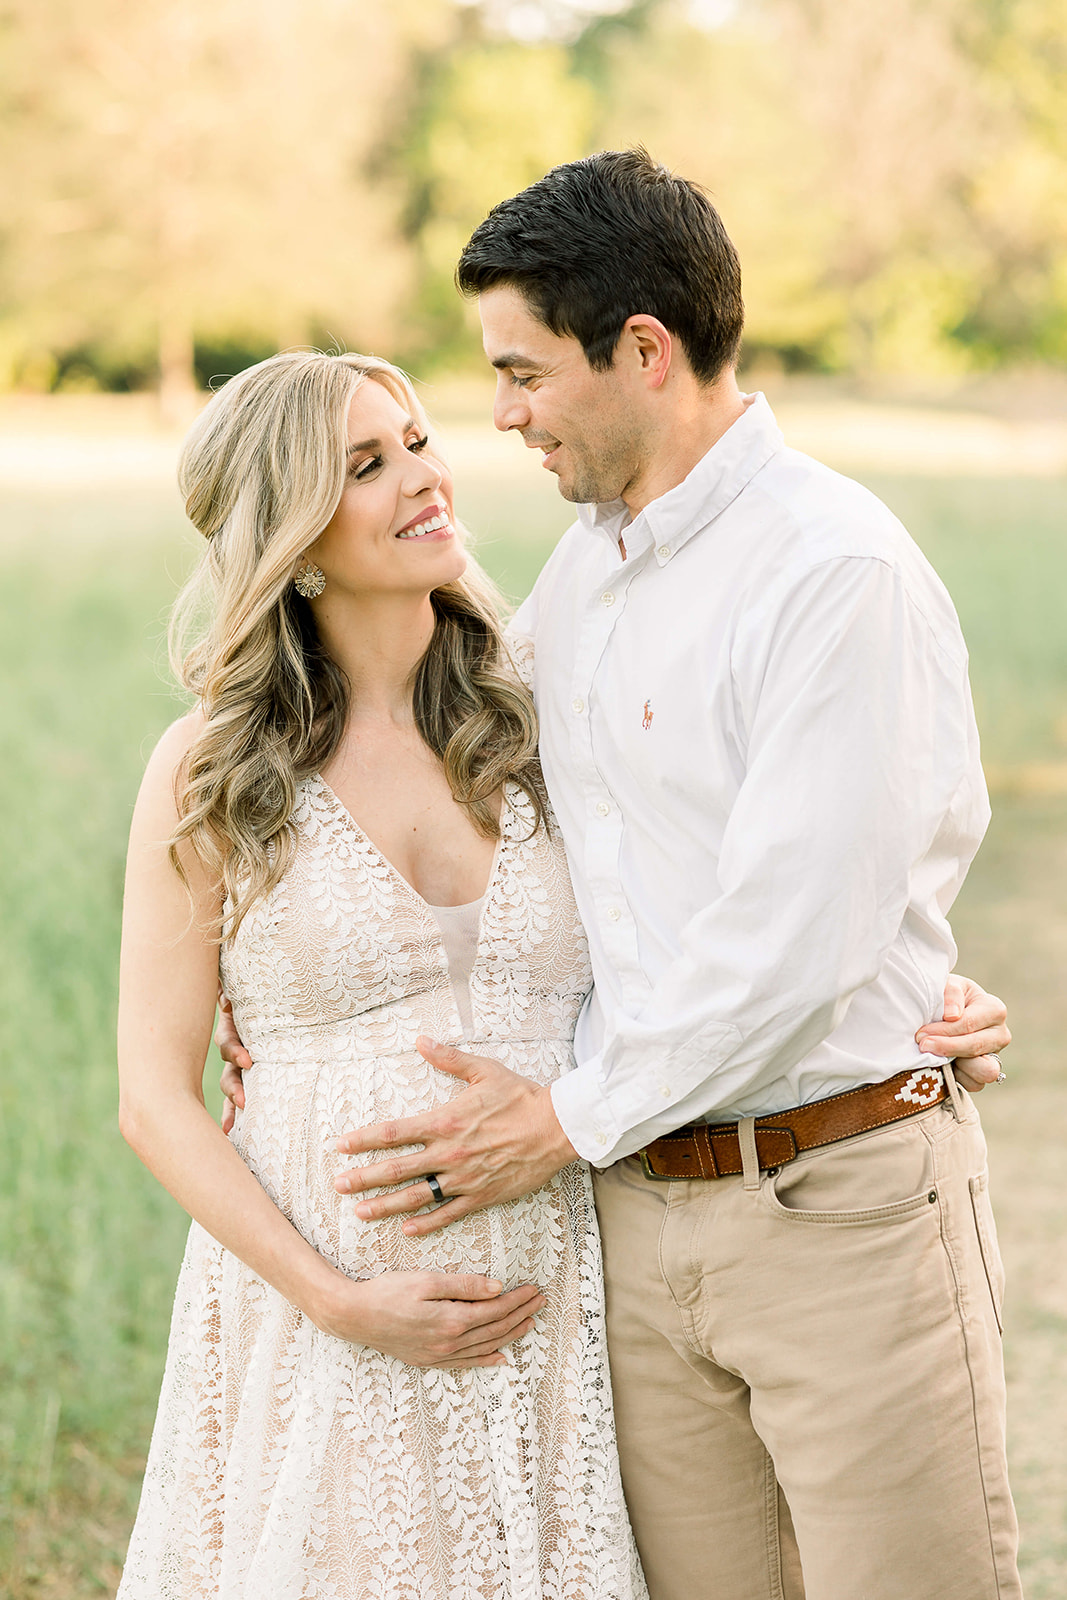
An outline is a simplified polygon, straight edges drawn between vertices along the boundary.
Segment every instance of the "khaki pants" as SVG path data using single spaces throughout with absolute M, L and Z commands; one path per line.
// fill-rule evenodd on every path
M 610 1356 L 624 1485 L 653 1600 L 1019 1600 L 1015 1519 L 1005 1470 L 1003 1381 L 999 1325 L 1002 1272 L 986 1187 L 985 1147 L 976 1110 L 964 1093 L 958 1117 L 949 1101 L 905 1121 L 808 1153 L 775 1172 L 703 1182 L 650 1181 L 632 1157 L 595 1178 L 604 1249 Z

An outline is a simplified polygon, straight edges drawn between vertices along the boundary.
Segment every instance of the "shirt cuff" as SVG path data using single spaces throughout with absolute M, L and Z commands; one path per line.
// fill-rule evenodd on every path
M 696 1032 L 657 1068 L 651 1066 L 663 1053 L 651 1050 L 642 1054 L 639 1070 L 614 1074 L 610 1096 L 605 1090 L 605 1052 L 598 1052 L 555 1081 L 550 1089 L 555 1114 L 576 1152 L 595 1166 L 606 1167 L 703 1114 L 715 1104 L 713 1077 L 743 1041 L 739 1030 L 731 1024 L 714 1021 Z
M 601 1087 L 602 1056 L 597 1054 L 553 1082 L 550 1087 L 553 1108 L 564 1133 L 580 1156 L 595 1165 L 603 1167 L 610 1165 L 617 1158 L 612 1152 L 620 1137 L 620 1131 L 611 1115 Z

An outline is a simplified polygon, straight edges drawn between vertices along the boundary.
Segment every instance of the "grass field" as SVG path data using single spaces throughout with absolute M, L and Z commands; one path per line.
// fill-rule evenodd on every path
M 5 689 L 0 716 L 0 1049 L 0 1508 L 0 1591 L 11 1600 L 83 1600 L 112 1592 L 120 1569 L 160 1377 L 170 1301 L 186 1221 L 118 1139 L 112 1039 L 124 835 L 141 768 L 154 737 L 179 709 L 162 669 L 162 617 L 191 549 L 172 495 L 148 484 L 132 491 L 5 493 L 0 501 L 0 658 Z M 1012 1449 L 1029 1600 L 1062 1600 L 1067 1584 L 1067 1288 L 1062 1171 L 1067 1119 L 1062 1039 L 1067 940 L 1067 805 L 1058 778 L 1067 760 L 1067 481 L 872 478 L 869 480 L 910 525 L 955 594 L 971 647 L 976 700 L 997 788 L 995 824 L 957 907 L 961 966 L 1009 1000 L 1015 1034 L 1009 1084 L 982 1097 L 1010 1286 L 1006 1350 L 1012 1397 Z M 514 595 L 523 592 L 567 517 L 548 485 L 525 472 L 520 481 L 494 468 L 470 478 L 464 508 L 470 526 L 484 531 L 483 559 Z

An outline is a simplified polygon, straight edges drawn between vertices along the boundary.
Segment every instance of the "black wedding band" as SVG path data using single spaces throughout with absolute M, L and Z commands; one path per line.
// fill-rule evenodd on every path
M 447 1198 L 444 1194 L 438 1181 L 436 1175 L 428 1174 L 425 1179 L 432 1193 L 435 1203 L 439 1205 L 443 1203 Z

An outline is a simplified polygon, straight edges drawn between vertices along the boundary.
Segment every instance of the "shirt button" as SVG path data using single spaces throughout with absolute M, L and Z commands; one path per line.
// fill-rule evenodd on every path
M 670 547 L 666 545 L 662 545 L 657 548 L 656 555 L 662 560 L 668 560 L 672 554 Z
M 607 1136 L 602 1131 L 598 1131 L 595 1136 L 595 1140 L 598 1146 L 604 1146 L 607 1142 Z
M 581 714 L 585 708 L 585 703 L 583 699 L 579 698 L 572 699 L 572 711 L 576 714 Z
M 661 1089 L 661 1097 L 665 1100 L 671 1099 L 672 1091 L 669 1086 L 664 1085 Z
M 612 922 L 617 922 L 621 916 L 621 912 L 617 906 L 611 906 L 606 913 L 607 919 Z
M 611 808 L 607 802 L 601 801 L 596 806 L 596 812 L 598 816 L 603 817 L 610 816 Z
M 613 593 L 608 591 L 601 594 L 601 600 L 604 605 L 610 607 L 615 603 L 615 597 Z

